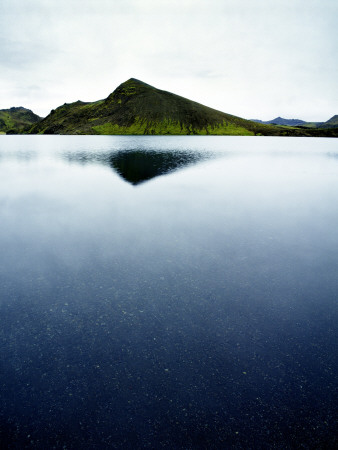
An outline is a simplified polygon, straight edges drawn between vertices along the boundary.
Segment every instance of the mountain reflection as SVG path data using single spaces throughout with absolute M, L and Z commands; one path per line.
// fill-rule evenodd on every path
M 151 179 L 185 167 L 189 165 L 194 164 L 201 160 L 206 158 L 206 155 L 187 152 L 158 152 L 130 151 L 124 152 L 120 151 L 110 157 L 110 164 L 112 168 L 116 170 L 119 175 L 132 184 L 136 185 Z
M 210 154 L 206 152 L 172 151 L 160 151 L 127 150 L 120 151 L 102 154 L 103 153 L 68 153 L 63 156 L 69 161 L 82 164 L 99 163 L 109 166 L 121 176 L 126 181 L 134 185 L 138 185 L 153 178 L 184 168 L 188 166 L 210 158 Z

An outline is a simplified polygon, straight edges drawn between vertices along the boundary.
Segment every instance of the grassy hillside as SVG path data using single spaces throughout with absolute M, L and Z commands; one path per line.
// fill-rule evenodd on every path
M 21 107 L 13 107 L 9 109 L 4 109 L 0 110 L 0 134 L 9 133 L 16 133 L 21 132 L 29 127 L 34 124 L 40 121 L 42 118 L 35 114 L 31 110 Z
M 138 80 L 131 78 L 120 86 L 104 100 L 91 103 L 87 103 L 79 101 L 69 104 L 65 104 L 52 111 L 47 117 L 32 127 L 29 133 L 40 134 L 94 134 L 123 135 L 127 134 L 140 135 L 146 134 L 163 135 L 268 135 L 283 135 L 302 136 L 310 135 L 311 131 L 306 131 L 291 127 L 279 127 L 257 123 L 218 111 L 182 97 L 156 88 Z

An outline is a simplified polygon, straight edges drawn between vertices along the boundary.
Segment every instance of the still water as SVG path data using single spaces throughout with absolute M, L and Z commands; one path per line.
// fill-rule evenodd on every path
M 333 448 L 338 445 L 336 432 L 337 410 L 338 239 L 338 141 L 333 139 L 302 138 L 216 137 L 0 136 L 0 443 L 3 448 L 57 448 L 76 449 L 133 448 L 207 449 L 232 448 Z

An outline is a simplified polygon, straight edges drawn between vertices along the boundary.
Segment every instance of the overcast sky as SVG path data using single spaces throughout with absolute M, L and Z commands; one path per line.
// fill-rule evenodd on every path
M 247 118 L 273 119 L 277 116 L 324 122 L 338 112 L 338 59 L 337 55 L 338 33 L 338 0 L 83 0 L 0 0 L 0 109 L 16 106 L 24 106 L 43 116 L 59 105 L 77 100 L 92 101 L 107 97 L 119 84 L 133 77 L 225 112 Z

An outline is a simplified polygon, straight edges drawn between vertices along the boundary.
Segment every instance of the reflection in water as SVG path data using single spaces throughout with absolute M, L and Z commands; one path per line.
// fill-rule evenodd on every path
M 205 159 L 205 156 L 198 153 L 184 152 L 160 152 L 129 151 L 125 152 L 118 152 L 110 157 L 110 165 L 127 181 L 134 185 L 136 185 L 155 177 L 162 175 L 198 162 L 202 159 Z
M 68 153 L 63 156 L 69 161 L 83 164 L 92 163 L 99 163 L 110 166 L 113 169 L 125 180 L 133 185 L 137 185 L 156 177 L 169 173 L 210 158 L 215 155 L 206 152 L 176 151 L 163 151 L 125 150 L 108 153 Z
M 337 383 L 338 265 L 338 165 L 336 141 L 330 139 L 234 137 L 5 136 L 0 139 L 0 448 L 134 449 L 269 448 L 335 448 L 337 405 L 335 396 Z M 146 183 L 143 189 L 132 189 L 119 176 L 135 184 L 169 172 L 157 183 Z

